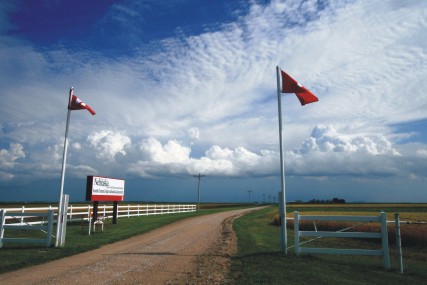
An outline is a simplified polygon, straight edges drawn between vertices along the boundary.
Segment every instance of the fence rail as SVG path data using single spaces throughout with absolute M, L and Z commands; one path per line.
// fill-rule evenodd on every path
M 155 215 L 192 212 L 197 210 L 195 204 L 141 204 L 133 205 L 130 204 L 126 205 L 118 205 L 118 209 L 117 218 Z M 46 212 L 50 210 L 54 211 L 54 216 L 57 217 L 58 209 L 59 208 L 50 206 L 46 207 L 27 207 L 23 206 L 18 208 L 8 208 L 0 209 L 7 213 L 4 223 L 6 225 L 22 225 L 20 226 L 43 224 L 47 222 L 44 218 L 40 219 L 40 215 L 36 212 Z M 67 221 L 78 221 L 91 219 L 93 208 L 89 203 L 88 205 L 78 206 L 69 205 L 67 213 Z M 113 205 L 98 205 L 98 216 L 102 216 L 106 218 L 112 218 L 113 214 Z

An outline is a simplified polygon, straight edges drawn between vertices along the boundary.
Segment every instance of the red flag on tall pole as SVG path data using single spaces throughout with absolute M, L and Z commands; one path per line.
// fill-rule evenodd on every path
M 70 87 L 68 103 L 67 119 L 66 124 L 64 143 L 63 157 L 62 166 L 61 177 L 61 181 L 59 195 L 58 211 L 57 220 L 57 227 L 56 236 L 55 247 L 62 247 L 65 242 L 65 234 L 66 220 L 67 210 L 63 205 L 68 203 L 68 198 L 64 199 L 63 190 L 64 192 L 64 183 L 65 177 L 66 163 L 68 143 L 68 133 L 69 129 L 70 115 L 72 110 L 78 110 L 85 109 L 89 111 L 93 116 L 95 113 L 92 108 L 91 108 L 80 100 L 77 96 L 74 95 L 73 87 Z
M 283 139 L 282 116 L 282 106 L 281 99 L 282 93 L 295 93 L 302 105 L 312 103 L 318 101 L 317 97 L 307 89 L 305 88 L 294 79 L 285 72 L 283 71 L 277 65 L 276 69 L 277 81 L 278 114 L 279 122 L 279 135 L 280 157 L 281 190 L 279 193 L 279 215 L 281 219 L 280 239 L 281 247 L 282 251 L 287 255 L 287 238 L 286 215 L 286 205 L 285 168 Z
M 71 88 L 70 91 L 70 96 L 69 109 L 72 110 L 78 110 L 85 109 L 89 111 L 92 115 L 94 115 L 96 114 L 94 110 L 89 106 L 83 102 L 75 95 L 74 94 L 73 88 Z
M 312 93 L 307 89 L 300 84 L 294 79 L 292 77 L 282 70 L 281 69 L 282 84 L 282 88 L 281 92 L 284 93 L 295 93 L 299 100 L 302 106 L 303 105 L 319 101 L 318 100 L 318 98 Z

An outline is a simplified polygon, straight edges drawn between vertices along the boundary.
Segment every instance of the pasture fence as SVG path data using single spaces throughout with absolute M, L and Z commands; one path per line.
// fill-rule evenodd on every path
M 118 205 L 117 218 L 156 215 L 181 213 L 190 212 L 194 212 L 197 210 L 195 204 L 139 204 L 135 205 L 131 204 L 125 205 Z M 58 207 L 49 206 L 47 207 L 27 207 L 23 206 L 18 208 L 8 208 L 0 209 L 6 213 L 4 224 L 13 225 L 29 225 L 45 224 L 47 221 L 43 219 L 35 219 L 40 213 L 52 210 L 55 217 L 57 217 L 58 211 Z M 89 204 L 87 205 L 69 205 L 67 211 L 67 222 L 78 221 L 90 221 L 92 217 L 93 206 Z M 105 218 L 112 218 L 113 214 L 113 205 L 104 205 L 98 205 L 98 216 L 101 216 Z M 22 215 L 25 213 L 29 215 Z

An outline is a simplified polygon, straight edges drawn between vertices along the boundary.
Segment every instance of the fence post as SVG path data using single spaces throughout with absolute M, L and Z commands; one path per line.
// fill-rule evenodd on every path
M 49 212 L 48 219 L 48 225 L 47 234 L 46 243 L 46 247 L 50 247 L 51 245 L 52 236 L 53 220 L 53 210 L 51 209 L 47 212 Z
M 87 216 L 88 224 L 88 235 L 92 234 L 91 233 L 91 221 L 92 223 L 91 218 L 92 218 L 91 215 L 91 207 L 89 203 L 88 208 Z
M 400 223 L 399 214 L 397 213 L 395 213 L 395 227 L 396 243 L 396 247 L 398 263 L 399 272 L 402 273 L 403 273 L 403 262 L 402 253 L 401 240 Z
M 298 257 L 300 253 L 299 238 L 299 216 L 298 211 L 294 211 L 294 237 L 295 249 L 295 253 Z
M 389 247 L 388 242 L 388 241 L 387 220 L 385 212 L 381 212 L 380 215 L 381 224 L 382 242 L 383 257 L 384 261 L 384 266 L 386 269 L 390 269 Z
M 21 227 L 24 223 L 24 216 L 21 216 L 20 223 Z M 22 206 L 21 214 L 22 212 L 22 215 L 25 211 L 25 206 Z
M 73 210 L 73 205 L 70 205 L 70 216 L 69 220 L 71 221 L 72 220 Z
M 2 248 L 3 242 L 2 240 L 4 235 L 4 230 L 5 218 L 5 214 L 6 210 L 1 210 L 0 213 L 0 248 Z

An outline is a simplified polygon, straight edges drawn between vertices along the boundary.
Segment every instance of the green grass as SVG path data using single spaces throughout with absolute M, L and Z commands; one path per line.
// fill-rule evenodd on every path
M 277 211 L 277 207 L 271 207 L 251 213 L 235 220 L 234 226 L 238 239 L 238 251 L 236 256 L 232 258 L 232 262 L 230 279 L 232 284 L 343 284 L 425 284 L 427 277 L 427 261 L 425 257 L 426 248 L 404 248 L 404 274 L 397 273 L 397 263 L 394 257 L 394 251 L 390 251 L 392 262 L 392 270 L 387 270 L 383 268 L 381 257 L 354 256 L 340 255 L 302 255 L 297 258 L 291 248 L 286 256 L 280 252 L 279 227 L 273 226 L 272 222 Z M 329 247 L 338 247 L 335 240 L 324 239 L 321 241 Z M 353 240 L 345 240 L 346 245 L 356 246 L 367 241 Z M 293 231 L 288 228 L 288 246 L 293 245 Z M 424 254 L 417 255 L 421 250 Z
M 103 233 L 94 233 L 88 236 L 88 225 L 86 220 L 83 227 L 81 222 L 75 222 L 67 226 L 66 240 L 64 248 L 46 248 L 42 245 L 32 244 L 20 244 L 4 243 L 3 247 L 0 251 L 0 273 L 16 270 L 21 268 L 38 264 L 76 254 L 98 248 L 103 245 L 126 239 L 136 235 L 145 233 L 152 230 L 185 218 L 214 213 L 222 211 L 231 210 L 244 207 L 231 207 L 227 208 L 214 208 L 188 213 L 158 215 L 137 217 L 123 218 L 117 219 L 117 224 L 113 224 L 105 225 Z M 32 231 L 27 231 L 5 230 L 5 237 L 21 237 L 44 238 L 46 235 L 40 232 Z

